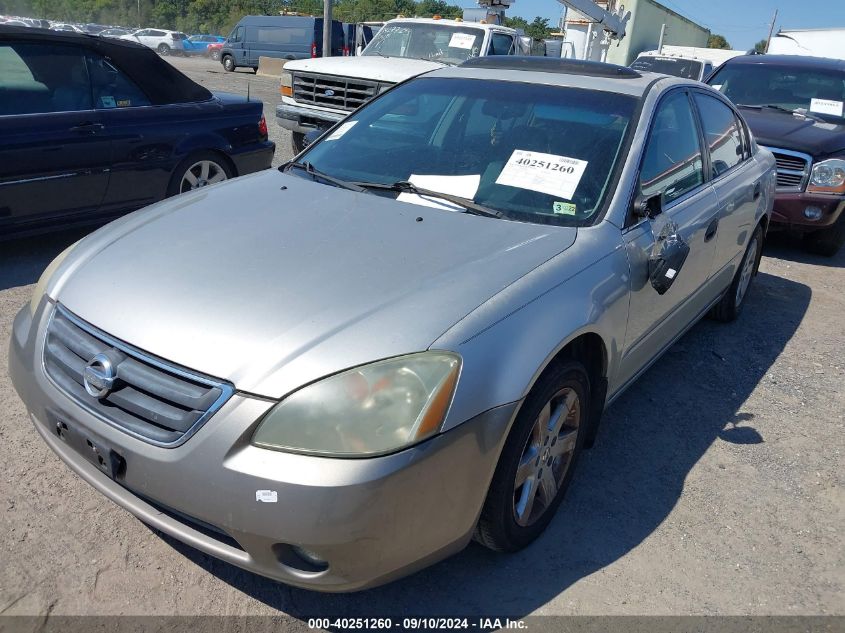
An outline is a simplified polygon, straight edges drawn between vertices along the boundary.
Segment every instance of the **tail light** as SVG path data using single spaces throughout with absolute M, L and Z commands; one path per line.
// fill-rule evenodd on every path
M 350 51 L 349 47 L 345 46 L 343 48 L 343 56 L 348 56 L 350 55 Z
M 263 137 L 268 137 L 268 130 L 265 117 L 262 115 L 259 121 L 258 126 L 259 134 Z
M 316 42 L 312 41 L 311 48 L 311 57 L 316 59 L 317 55 L 317 46 Z

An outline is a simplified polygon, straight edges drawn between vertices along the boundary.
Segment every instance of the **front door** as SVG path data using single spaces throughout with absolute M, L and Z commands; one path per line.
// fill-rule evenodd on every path
M 627 382 L 673 341 L 709 304 L 707 285 L 714 259 L 716 242 L 712 229 L 718 213 L 718 202 L 715 192 L 705 179 L 704 160 L 700 135 L 687 90 L 677 90 L 666 95 L 657 107 L 643 153 L 639 182 L 639 194 L 645 198 L 662 194 L 662 213 L 653 218 L 640 219 L 627 229 L 624 234 L 631 270 L 631 297 L 625 347 L 620 368 L 619 387 Z M 668 292 L 661 295 L 652 287 L 649 278 L 648 260 L 657 242 L 660 231 L 672 226 L 691 248 L 689 254 Z
M 83 49 L 70 45 L 22 43 L 2 43 L 0 47 L 0 65 L 5 69 L 0 75 L 0 176 L 0 226 L 26 224 L 60 216 L 91 214 L 97 211 L 107 187 L 110 168 L 110 147 L 101 118 L 93 107 L 90 81 Z

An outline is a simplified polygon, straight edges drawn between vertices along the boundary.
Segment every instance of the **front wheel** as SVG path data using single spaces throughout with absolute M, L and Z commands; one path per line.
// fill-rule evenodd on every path
M 162 43 L 163 44 L 159 44 L 157 48 L 157 52 L 162 56 L 167 56 L 170 54 L 171 50 L 170 46 L 166 44 Z
M 174 171 L 168 191 L 168 197 L 225 181 L 234 175 L 224 159 L 212 152 L 199 152 L 189 156 L 181 162 Z
M 548 370 L 532 389 L 514 423 L 501 454 L 475 533 L 476 540 L 495 551 L 516 551 L 526 546 L 538 537 L 551 521 L 570 483 L 578 456 L 583 446 L 589 418 L 590 386 L 588 375 L 583 365 L 575 361 L 568 361 Z
M 233 72 L 236 67 L 233 58 L 229 55 L 223 56 L 222 62 L 224 69 L 228 72 Z
M 741 312 L 752 280 L 756 273 L 763 245 L 763 234 L 762 227 L 758 226 L 755 230 L 748 245 L 744 256 L 730 286 L 718 304 L 713 307 L 710 313 L 711 317 L 718 321 L 727 322 L 735 320 Z

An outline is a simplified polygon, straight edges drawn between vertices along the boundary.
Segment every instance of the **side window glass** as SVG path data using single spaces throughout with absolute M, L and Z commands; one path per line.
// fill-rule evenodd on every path
M 230 42 L 240 42 L 243 37 L 243 27 L 238 25 L 232 32 L 229 38 Z
M 489 55 L 508 55 L 514 53 L 513 38 L 508 35 L 500 33 L 493 33 L 491 36 L 490 48 Z
M 90 110 L 92 106 L 91 88 L 86 68 L 84 54 L 81 49 L 71 46 L 14 43 L 0 45 L 0 115 L 28 114 Z
M 743 160 L 744 152 L 743 142 L 738 122 L 732 110 L 726 105 L 717 99 L 706 95 L 695 93 L 695 100 L 700 112 L 705 139 L 709 149 L 713 174 L 713 178 L 719 176 L 738 164 Z
M 680 92 L 671 95 L 658 106 L 646 144 L 640 175 L 640 188 L 642 195 L 649 197 L 663 192 L 664 203 L 668 203 L 704 183 L 703 161 L 697 128 L 686 92 Z
M 145 94 L 122 72 L 113 66 L 108 60 L 91 53 L 88 57 L 88 66 L 91 79 L 94 104 L 97 109 L 109 109 L 144 106 L 152 105 Z

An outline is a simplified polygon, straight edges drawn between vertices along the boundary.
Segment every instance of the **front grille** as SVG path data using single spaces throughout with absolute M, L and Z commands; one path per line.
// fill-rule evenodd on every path
M 798 192 L 803 191 L 809 178 L 812 157 L 807 154 L 771 147 L 767 148 L 773 153 L 776 161 L 777 177 L 777 190 L 787 192 Z
M 187 440 L 234 392 L 230 385 L 189 371 L 154 358 L 111 337 L 80 319 L 61 306 L 57 306 L 48 326 L 43 359 L 46 373 L 59 388 L 81 405 L 112 426 L 150 443 L 162 446 L 175 446 Z M 110 390 L 98 397 L 90 395 L 85 386 L 84 370 L 95 357 L 107 359 L 112 365 L 115 378 Z
M 377 95 L 381 86 L 388 86 L 392 84 L 365 80 L 313 74 L 309 73 L 293 73 L 293 98 L 298 102 L 350 111 L 354 110 L 362 105 Z

